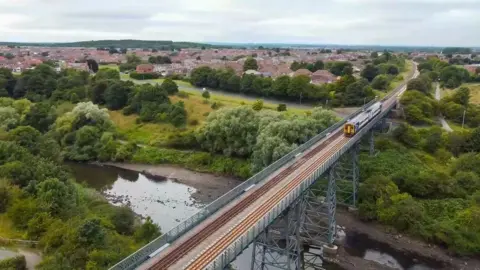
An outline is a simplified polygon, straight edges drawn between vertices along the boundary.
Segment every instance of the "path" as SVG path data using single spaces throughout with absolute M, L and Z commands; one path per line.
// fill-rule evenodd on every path
M 452 132 L 453 131 L 442 115 L 441 116 L 440 114 L 439 119 L 443 128 L 444 129 L 448 132 Z M 441 95 L 439 83 L 436 83 L 435 99 L 439 101 L 440 101 L 441 97 Z

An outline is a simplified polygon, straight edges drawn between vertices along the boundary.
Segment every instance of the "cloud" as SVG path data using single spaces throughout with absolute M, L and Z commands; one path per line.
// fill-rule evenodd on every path
M 126 0 L 0 0 L 0 39 L 4 41 L 75 41 L 79 40 L 131 38 L 136 39 L 164 40 L 244 42 L 283 42 L 354 44 L 416 45 L 459 46 L 480 46 L 480 35 L 476 34 L 480 23 L 480 0 L 298 0 L 294 1 L 280 0 L 161 0 L 148 0 L 134 2 Z

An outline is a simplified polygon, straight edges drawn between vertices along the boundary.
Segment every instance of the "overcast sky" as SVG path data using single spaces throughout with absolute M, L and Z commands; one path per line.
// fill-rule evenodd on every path
M 480 46 L 480 0 L 0 0 L 0 41 L 51 42 L 108 39 L 143 39 L 154 40 L 238 42 L 260 42 L 350 44 L 463 46 Z

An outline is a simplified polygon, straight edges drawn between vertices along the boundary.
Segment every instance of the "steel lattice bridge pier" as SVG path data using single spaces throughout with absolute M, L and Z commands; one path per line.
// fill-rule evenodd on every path
M 213 202 L 171 230 L 140 249 L 111 268 L 112 270 L 129 269 L 223 269 L 227 266 L 253 242 L 253 249 L 251 269 L 322 269 L 320 255 L 305 249 L 305 245 L 323 248 L 330 247 L 334 240 L 336 232 L 335 212 L 338 203 L 356 208 L 359 182 L 358 157 L 360 140 L 365 137 L 369 142 L 371 155 L 375 154 L 374 148 L 373 129 L 383 123 L 386 116 L 398 104 L 398 97 L 407 89 L 404 84 L 382 99 L 382 110 L 352 137 L 344 137 L 343 127 L 347 120 L 356 116 L 379 100 L 373 100 L 351 115 L 322 132 Z M 419 76 L 415 66 L 410 78 Z

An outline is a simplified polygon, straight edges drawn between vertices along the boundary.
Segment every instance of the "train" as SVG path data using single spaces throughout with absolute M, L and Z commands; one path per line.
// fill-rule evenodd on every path
M 345 123 L 343 131 L 344 131 L 344 135 L 347 137 L 352 137 L 363 127 L 370 121 L 378 115 L 382 110 L 382 102 L 375 102 L 375 103 L 353 118 L 349 120 Z

